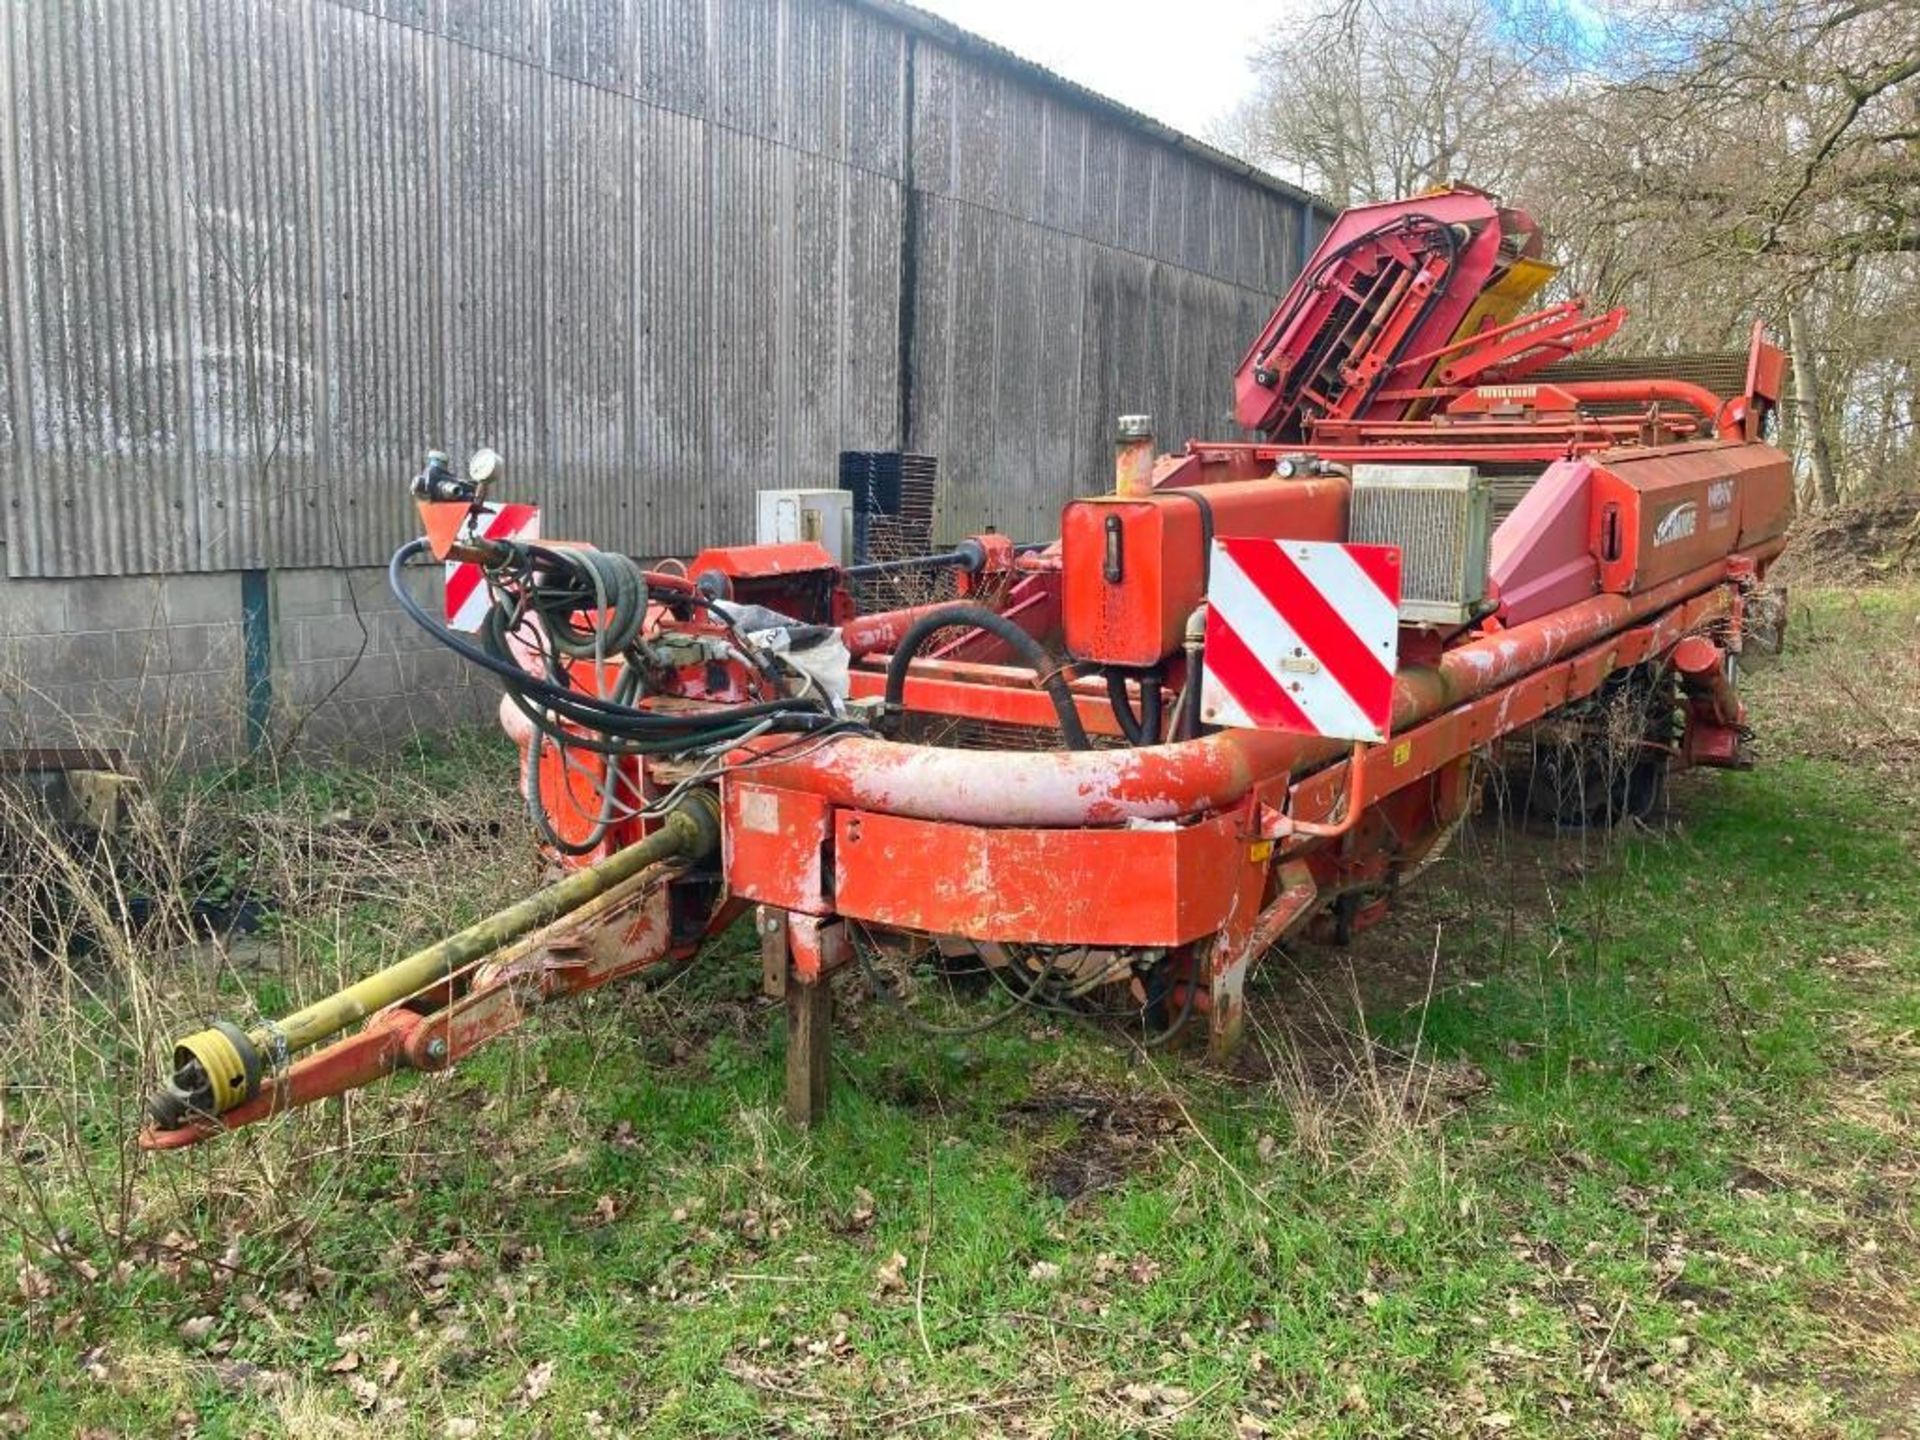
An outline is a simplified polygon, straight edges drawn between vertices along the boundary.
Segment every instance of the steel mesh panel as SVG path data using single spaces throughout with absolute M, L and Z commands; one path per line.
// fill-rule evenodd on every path
M 899 738 L 906 743 L 967 750 L 1029 752 L 1063 749 L 1060 733 L 1055 729 L 981 720 L 926 714 L 908 714 Z M 1120 736 L 1090 736 L 1092 749 L 1124 748 L 1126 742 Z
M 1402 615 L 1413 620 L 1457 621 L 1485 595 L 1494 490 L 1472 466 L 1382 465 L 1355 467 L 1349 538 L 1355 543 L 1399 546 L 1401 551 Z

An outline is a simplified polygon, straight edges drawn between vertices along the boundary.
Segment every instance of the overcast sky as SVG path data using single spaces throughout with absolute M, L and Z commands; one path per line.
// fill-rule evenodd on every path
M 917 4 L 1080 83 L 1191 134 L 1201 135 L 1210 121 L 1247 95 L 1253 79 L 1244 62 L 1255 46 L 1297 4 L 1295 0 L 1057 0 L 911 0 Z

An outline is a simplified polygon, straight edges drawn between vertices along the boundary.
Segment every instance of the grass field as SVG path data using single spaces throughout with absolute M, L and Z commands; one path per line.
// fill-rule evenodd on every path
M 1920 1433 L 1920 1151 L 1920 589 L 1796 598 L 1788 655 L 1748 678 L 1762 768 L 1682 778 L 1656 826 L 1607 840 L 1524 834 L 1483 817 L 1387 923 L 1344 951 L 1298 948 L 1259 975 L 1248 1054 L 1229 1074 L 1087 1030 L 1018 1024 L 962 1042 L 924 1039 L 883 1008 L 844 1004 L 831 1120 L 809 1136 L 779 1122 L 780 1026 L 737 944 L 659 995 L 611 994 L 540 1022 L 456 1075 L 401 1083 L 173 1158 L 138 1157 L 126 1144 L 139 1084 L 175 1023 L 215 990 L 273 1007 L 385 960 L 535 879 L 494 746 L 399 765 L 394 776 L 299 774 L 167 791 L 223 844 L 231 872 L 286 901 L 265 939 L 161 962 L 114 943 L 64 969 L 11 955 L 0 1157 L 0 1435 L 1307 1435 L 1839 1436 Z M 433 823 L 349 829 L 362 849 L 330 841 L 345 821 L 406 810 Z

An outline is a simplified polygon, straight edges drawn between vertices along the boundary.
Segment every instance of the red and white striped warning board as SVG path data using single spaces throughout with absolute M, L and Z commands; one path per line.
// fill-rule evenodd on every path
M 490 604 L 490 600 L 480 565 L 449 560 L 446 564 L 445 612 L 449 628 L 477 632 Z M 479 536 L 490 539 L 534 540 L 539 538 L 539 507 L 527 504 L 484 504 L 461 531 L 463 537 Z
M 1360 741 L 1384 741 L 1391 725 L 1401 583 L 1398 547 L 1229 537 L 1213 543 L 1207 602 L 1201 718 L 1219 726 L 1279 730 Z

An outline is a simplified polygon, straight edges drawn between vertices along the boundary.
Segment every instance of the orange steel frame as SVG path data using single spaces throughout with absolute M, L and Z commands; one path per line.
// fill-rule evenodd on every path
M 1491 623 L 1451 640 L 1404 630 L 1391 738 L 1373 747 L 1268 731 L 1226 730 L 1162 744 L 1063 749 L 1053 699 L 983 630 L 912 661 L 899 699 L 909 716 L 1025 728 L 1053 749 L 964 750 L 846 733 L 808 747 L 771 733 L 740 744 L 722 771 L 720 875 L 649 869 L 557 924 L 374 1016 L 361 1031 L 304 1058 L 210 1128 L 230 1127 L 406 1069 L 440 1070 L 548 1001 L 690 959 L 703 940 L 755 906 L 766 987 L 789 1004 L 789 1114 L 806 1121 L 824 1100 L 828 978 L 852 958 L 854 926 L 1004 958 L 1006 944 L 1165 952 L 1178 1010 L 1205 1015 L 1216 1048 L 1231 1047 L 1242 1025 L 1244 976 L 1266 948 L 1339 902 L 1378 892 L 1429 854 L 1474 802 L 1473 753 L 1601 689 L 1610 676 L 1653 662 L 1671 664 L 1688 698 L 1689 727 L 1677 763 L 1727 763 L 1736 757 L 1740 712 L 1711 633 L 1738 649 L 1745 593 L 1784 544 L 1771 537 L 1729 554 L 1636 592 L 1602 574 L 1601 593 L 1509 627 Z M 1642 445 L 1709 451 L 1754 443 L 1781 384 L 1783 359 L 1756 328 L 1745 395 L 1725 399 L 1674 380 L 1526 382 L 1540 361 L 1602 339 L 1620 320 L 1567 305 L 1454 339 L 1460 315 L 1387 306 L 1345 398 L 1258 443 L 1190 443 L 1113 496 L 1147 511 L 1155 490 L 1182 495 L 1155 510 L 1187 532 L 1218 504 L 1228 523 L 1257 485 L 1197 494 L 1223 481 L 1260 481 L 1284 472 L 1293 502 L 1356 461 L 1540 465 Z M 1124 673 L 1128 696 L 1193 678 L 1167 638 L 1203 591 L 1204 536 L 1188 547 L 1143 546 L 1134 563 L 1157 584 L 1149 663 L 1064 675 L 1071 709 L 1096 742 L 1123 736 L 1106 675 Z M 1063 548 L 1020 557 L 998 536 L 978 540 L 1010 587 L 999 613 L 1038 638 L 1073 629 Z M 854 700 L 883 696 L 890 652 L 929 608 L 857 617 L 835 589 Z M 824 551 L 803 545 L 707 551 L 689 570 L 802 581 L 819 573 Z M 1243 407 L 1270 405 L 1265 369 L 1282 334 L 1311 314 L 1286 301 L 1263 332 L 1237 380 Z M 1425 215 L 1492 214 L 1486 197 L 1463 193 L 1407 203 Z M 635 788 L 658 795 L 683 772 L 650 764 L 634 773 Z M 155 1149 L 193 1143 L 209 1126 L 143 1136 Z M 1424 251 L 1400 285 L 1428 284 L 1439 260 Z M 1085 533 L 1110 535 L 1126 518 L 1103 508 Z M 1317 480 L 1276 466 L 1310 451 Z M 1399 375 L 1401 387 L 1374 396 L 1359 380 Z M 1472 242 L 1483 270 L 1497 244 L 1497 229 Z M 1400 330 L 1426 352 L 1397 360 Z
M 846 919 L 889 930 L 978 942 L 1176 949 L 1217 937 L 1195 961 L 1196 1008 L 1208 1014 L 1216 1045 L 1231 1046 L 1240 1027 L 1242 978 L 1259 952 L 1338 893 L 1385 879 L 1395 866 L 1415 862 L 1472 800 L 1463 768 L 1473 752 L 1600 688 L 1609 675 L 1667 655 L 1681 639 L 1730 614 L 1741 590 L 1781 547 L 1777 540 L 1694 571 L 1641 596 L 1606 595 L 1466 646 L 1487 663 L 1442 655 L 1439 666 L 1403 675 L 1398 712 L 1415 718 L 1388 741 L 1340 760 L 1337 747 L 1296 738 L 1237 731 L 1149 750 L 1034 754 L 943 752 L 923 793 L 915 791 L 896 755 L 850 756 L 863 741 L 827 748 L 816 758 L 743 771 L 726 783 L 726 880 L 735 897 L 808 919 L 818 932 Z M 1135 796 L 1166 792 L 1165 810 L 1187 817 L 1117 830 L 1095 802 L 1072 824 L 1072 795 L 1052 797 L 1063 809 L 1034 824 L 955 819 L 941 812 L 964 810 L 970 772 L 985 791 L 1022 782 L 1015 770 L 1069 767 L 1135 779 Z M 907 687 L 908 707 L 958 717 L 1041 727 L 1053 724 L 1052 709 L 1024 672 L 991 666 L 940 664 Z M 1190 789 L 1186 751 L 1216 743 L 1244 758 L 1243 785 L 1204 769 Z M 1088 695 L 1080 710 L 1090 732 L 1105 733 L 1098 707 Z M 855 694 L 875 692 L 878 677 L 857 670 Z M 1085 798 L 1099 788 L 1067 778 L 1062 789 Z
M 1147 750 L 960 752 L 845 740 L 803 760 L 768 760 L 747 746 L 723 785 L 724 895 L 710 911 L 678 917 L 671 902 L 678 877 L 649 870 L 569 919 L 372 1018 L 363 1029 L 303 1058 L 249 1102 L 205 1124 L 142 1137 L 151 1148 L 173 1148 L 405 1070 L 443 1070 L 549 1002 L 692 958 L 704 940 L 756 905 L 769 990 L 784 993 L 792 1016 L 812 1015 L 809 1050 L 822 1042 L 828 979 L 851 958 L 847 923 L 972 942 L 1166 948 L 1186 961 L 1172 1001 L 1206 1015 L 1214 1045 L 1231 1047 L 1242 1024 L 1244 977 L 1259 955 L 1339 895 L 1389 880 L 1396 868 L 1418 863 L 1473 800 L 1466 767 L 1472 753 L 1599 689 L 1611 674 L 1672 655 L 1685 667 L 1711 661 L 1701 629 L 1738 619 L 1746 589 L 1782 546 L 1778 539 L 1686 574 L 1638 597 L 1605 595 L 1474 643 L 1484 660 L 1462 662 L 1458 650 L 1402 675 L 1396 713 L 1406 721 L 1386 743 L 1345 755 L 1338 745 L 1263 732 L 1231 731 Z M 1058 723 L 1026 671 L 988 664 L 927 660 L 906 693 L 912 710 L 1035 728 Z M 1021 823 L 999 823 L 986 796 L 1010 783 Z M 811 1120 L 819 1086 L 789 1084 L 789 1112 Z M 1075 688 L 1090 732 L 1112 733 L 1111 717 Z M 878 673 L 858 668 L 854 693 L 874 691 Z M 798 1074 L 817 1083 L 821 1058 L 813 1053 Z M 1057 769 L 1053 787 L 1029 783 Z M 1115 829 L 1130 813 L 1147 823 Z
M 1259 955 L 1340 895 L 1390 880 L 1396 868 L 1417 864 L 1473 800 L 1466 766 L 1473 752 L 1597 690 L 1611 674 L 1668 656 L 1716 622 L 1737 622 L 1745 590 L 1782 546 L 1777 539 L 1686 574 L 1639 596 L 1603 595 L 1441 655 L 1438 664 L 1402 672 L 1395 733 L 1386 743 L 1345 754 L 1339 745 L 1266 732 L 1230 731 L 1144 750 L 965 752 L 846 739 L 799 760 L 765 757 L 765 741 L 743 747 L 723 785 L 724 891 L 711 909 L 675 914 L 676 875 L 647 871 L 574 916 L 396 1006 L 273 1078 L 255 1099 L 205 1124 L 143 1136 L 149 1148 L 173 1148 L 406 1070 L 441 1071 L 549 1002 L 690 959 L 706 938 L 757 906 L 768 989 L 785 994 L 802 1064 L 790 1074 L 788 1111 L 809 1121 L 823 1098 L 827 980 L 852 957 L 848 923 L 992 947 L 1003 942 L 1094 947 L 1163 947 L 1183 962 L 1171 1002 L 1205 1015 L 1215 1047 L 1231 1047 L 1242 1025 L 1244 977 Z M 912 710 L 1040 728 L 1058 723 L 1026 672 L 991 664 L 926 660 L 906 693 Z M 1075 699 L 1092 733 L 1114 728 L 1079 682 Z M 872 657 L 856 671 L 855 694 L 877 687 Z M 1675 657 L 1697 667 L 1712 660 L 1706 651 Z

